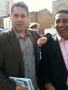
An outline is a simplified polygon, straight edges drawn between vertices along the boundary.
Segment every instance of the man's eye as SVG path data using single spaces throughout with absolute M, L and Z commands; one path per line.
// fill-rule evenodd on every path
M 64 19 L 63 22 L 64 23 L 68 23 L 68 19 Z
M 18 17 L 18 15 L 14 15 L 14 17 Z
M 60 20 L 56 20 L 56 23 L 60 23 Z
M 26 17 L 28 15 L 21 15 L 21 17 Z
M 56 23 L 62 23 L 60 22 L 64 23 L 68 23 L 68 19 L 64 19 L 62 20 L 58 19 L 57 21 L 56 19 Z

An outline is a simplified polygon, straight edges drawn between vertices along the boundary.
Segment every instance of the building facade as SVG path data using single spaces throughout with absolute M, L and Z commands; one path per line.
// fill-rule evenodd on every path
M 50 28 L 52 23 L 52 14 L 53 13 L 49 12 L 46 8 L 39 11 L 35 12 L 30 12 L 30 23 L 34 22 L 39 23 L 42 28 Z
M 53 16 L 54 16 L 56 12 L 63 9 L 67 9 L 68 11 L 68 0 L 54 0 L 52 3 L 52 10 Z
M 0 17 L 9 16 L 10 14 L 11 7 L 13 3 L 13 0 L 0 0 Z

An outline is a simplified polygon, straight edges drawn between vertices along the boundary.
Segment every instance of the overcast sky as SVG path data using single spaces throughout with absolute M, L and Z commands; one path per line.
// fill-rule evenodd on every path
M 42 9 L 47 8 L 51 13 L 52 9 L 52 1 L 55 1 L 53 0 L 15 0 L 15 2 L 23 1 L 28 5 L 29 9 L 29 11 L 38 11 Z

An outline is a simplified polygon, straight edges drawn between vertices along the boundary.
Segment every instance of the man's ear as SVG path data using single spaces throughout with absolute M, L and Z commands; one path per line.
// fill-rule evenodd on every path
M 52 22 L 51 27 L 54 27 L 54 23 L 53 24 Z
M 52 23 L 52 28 L 56 28 L 55 23 Z

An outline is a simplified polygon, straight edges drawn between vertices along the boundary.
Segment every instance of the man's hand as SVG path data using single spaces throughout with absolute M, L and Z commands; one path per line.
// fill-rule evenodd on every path
M 39 47 L 40 47 L 45 44 L 47 43 L 47 37 L 42 37 L 38 39 L 37 43 Z
M 23 88 L 22 86 L 18 86 L 17 85 L 16 90 L 29 90 L 27 88 Z
M 50 83 L 48 84 L 46 84 L 45 87 L 46 89 L 44 90 L 56 90 L 54 86 Z

